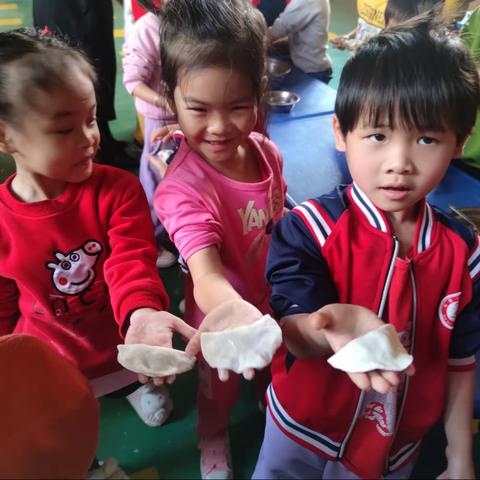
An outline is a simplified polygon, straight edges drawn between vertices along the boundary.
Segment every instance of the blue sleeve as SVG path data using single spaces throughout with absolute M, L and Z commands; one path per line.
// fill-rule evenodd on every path
M 336 290 L 326 261 L 322 254 L 320 247 L 312 237 L 308 229 L 299 216 L 294 212 L 290 212 L 275 226 L 267 259 L 266 276 L 272 290 L 272 294 L 270 303 L 275 317 L 279 319 L 287 315 L 313 312 L 325 305 L 338 301 Z
M 465 306 L 456 319 L 455 324 L 450 343 L 450 358 L 465 358 L 474 355 L 480 348 L 480 244 L 478 235 L 475 235 L 475 239 L 473 243 L 472 253 L 468 261 L 468 267 L 470 275 L 472 278 L 472 298 L 469 304 Z

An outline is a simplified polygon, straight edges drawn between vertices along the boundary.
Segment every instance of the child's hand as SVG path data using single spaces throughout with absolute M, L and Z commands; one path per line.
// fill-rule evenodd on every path
M 161 179 L 163 179 L 167 171 L 168 167 L 168 166 L 159 156 L 155 155 L 147 155 L 148 162 L 156 169 Z
M 326 340 L 335 353 L 350 341 L 367 333 L 385 324 L 384 322 L 371 311 L 366 308 L 354 305 L 344 304 L 330 304 L 311 314 L 308 319 L 312 329 L 312 334 L 318 334 L 318 330 L 323 330 Z M 400 381 L 400 373 L 391 371 L 379 370 L 362 373 L 348 373 L 349 377 L 360 389 L 365 390 L 372 388 L 380 393 L 386 393 L 394 386 L 398 385 Z M 413 375 L 415 370 L 412 364 L 403 372 L 409 375 Z
M 172 338 L 174 333 L 177 332 L 188 339 L 191 339 L 198 331 L 179 318 L 165 311 L 157 311 L 151 308 L 142 308 L 133 312 L 130 318 L 130 325 L 125 336 L 125 344 L 135 344 L 140 343 L 165 347 L 172 348 Z M 172 383 L 175 379 L 175 374 L 164 378 L 160 377 L 153 378 L 154 385 L 160 385 L 165 382 Z M 144 375 L 139 374 L 138 376 L 140 383 L 146 383 L 149 379 Z
M 207 332 L 217 332 L 227 330 L 246 325 L 251 324 L 262 318 L 262 314 L 257 308 L 245 301 L 240 299 L 225 301 L 219 305 L 206 315 L 196 334 L 191 339 L 187 345 L 185 351 L 189 355 L 194 356 L 201 350 L 200 341 L 200 334 Z M 218 376 L 221 381 L 227 381 L 229 378 L 229 371 L 225 369 L 218 369 Z M 250 380 L 254 378 L 254 369 L 249 368 L 242 372 L 245 379 Z
M 180 130 L 179 124 L 169 124 L 162 127 L 157 128 L 152 131 L 150 139 L 152 144 L 160 142 L 164 143 L 173 141 L 173 136 L 172 136 L 175 131 Z

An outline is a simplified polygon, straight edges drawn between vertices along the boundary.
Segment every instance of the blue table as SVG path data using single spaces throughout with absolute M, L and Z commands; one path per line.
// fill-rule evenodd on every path
M 480 207 L 480 181 L 469 174 L 452 165 L 451 165 L 442 181 L 428 197 L 430 203 L 448 211 L 449 204 L 459 208 Z
M 314 116 L 328 115 L 333 113 L 336 95 L 336 91 L 324 83 L 304 73 L 295 67 L 292 67 L 292 71 L 287 75 L 277 80 L 273 80 L 268 89 L 277 90 L 286 90 L 294 92 L 300 96 L 300 100 L 290 113 L 269 113 L 269 120 L 270 124 L 294 120 Z
M 284 158 L 284 174 L 288 187 L 288 195 L 297 203 L 330 191 L 337 185 L 341 183 L 347 183 L 351 180 L 343 153 L 337 152 L 331 124 L 333 114 L 319 115 L 291 121 L 277 122 L 272 122 L 269 127 L 270 136 L 282 153 Z

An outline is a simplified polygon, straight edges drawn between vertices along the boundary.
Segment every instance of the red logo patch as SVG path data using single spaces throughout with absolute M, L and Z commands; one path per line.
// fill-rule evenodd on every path
M 441 323 L 448 329 L 453 329 L 459 305 L 459 300 L 462 292 L 458 292 L 453 294 L 447 295 L 440 303 L 438 312 Z

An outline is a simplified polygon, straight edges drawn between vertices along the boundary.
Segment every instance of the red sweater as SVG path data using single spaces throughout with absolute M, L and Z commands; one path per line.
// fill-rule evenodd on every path
M 15 333 L 27 333 L 42 339 L 79 366 L 87 377 L 93 378 L 121 369 L 116 360 L 116 345 L 120 343 L 128 325 L 129 314 L 137 308 L 150 307 L 161 310 L 168 308 L 168 298 L 155 266 L 156 251 L 150 217 L 144 193 L 136 177 L 130 173 L 110 167 L 96 165 L 90 178 L 80 184 L 69 184 L 63 193 L 55 199 L 31 203 L 24 203 L 14 198 L 9 189 L 13 176 L 0 186 L 0 334 Z

